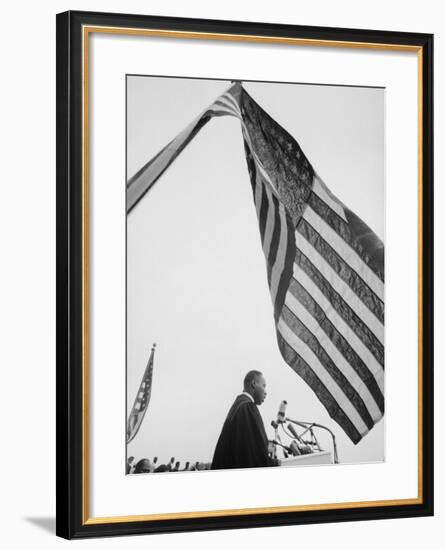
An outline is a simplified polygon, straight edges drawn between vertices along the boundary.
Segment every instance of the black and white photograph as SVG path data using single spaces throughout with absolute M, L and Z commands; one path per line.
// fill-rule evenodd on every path
M 432 35 L 418 32 L 283 24 L 165 16 L 83 12 L 58 15 L 57 174 L 58 189 L 57 340 L 60 365 L 57 386 L 57 475 L 57 535 L 72 538 L 292 526 L 433 515 L 433 234 Z
M 4 149 L 2 197 L 2 341 L 4 442 L 2 492 L 2 547 L 8 549 L 66 550 L 68 541 L 81 541 L 82 550 L 108 549 L 265 550 L 304 546 L 314 550 L 376 550 L 376 545 L 415 550 L 445 538 L 445 493 L 440 458 L 445 452 L 441 430 L 445 404 L 438 389 L 445 385 L 445 352 L 440 337 L 445 295 L 434 282 L 445 268 L 443 249 L 445 189 L 445 168 L 437 136 L 445 133 L 445 113 L 433 96 L 445 89 L 445 73 L 436 61 L 445 59 L 445 22 L 438 2 L 355 2 L 351 0 L 260 2 L 181 0 L 44 2 L 10 2 L 3 7 L 2 124 Z
M 126 201 L 127 391 L 125 472 L 129 474 L 277 467 L 334 467 L 343 464 L 384 462 L 385 458 L 384 410 L 386 397 L 384 386 L 384 196 L 385 92 L 384 88 L 126 75 L 126 142 L 127 176 Z

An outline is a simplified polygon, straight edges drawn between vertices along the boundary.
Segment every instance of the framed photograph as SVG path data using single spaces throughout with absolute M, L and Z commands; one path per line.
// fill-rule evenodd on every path
M 67 11 L 57 16 L 57 535 L 70 538 L 254 527 L 433 515 L 433 36 L 423 34 Z

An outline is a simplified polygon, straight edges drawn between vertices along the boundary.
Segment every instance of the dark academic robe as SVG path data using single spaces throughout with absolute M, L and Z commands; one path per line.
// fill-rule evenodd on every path
M 268 456 L 268 442 L 263 422 L 257 407 L 248 396 L 241 394 L 236 399 L 229 411 L 217 443 L 212 463 L 212 469 L 218 469 L 241 468 L 273 466 L 277 465 L 277 461 Z

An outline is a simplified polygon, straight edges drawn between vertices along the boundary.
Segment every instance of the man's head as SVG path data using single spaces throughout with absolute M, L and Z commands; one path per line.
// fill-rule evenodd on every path
M 151 467 L 150 460 L 145 458 L 140 460 L 139 461 L 135 467 L 134 473 L 150 473 L 151 471 Z
M 255 403 L 258 405 L 262 404 L 265 399 L 267 395 L 266 388 L 266 383 L 265 379 L 263 375 L 260 371 L 254 370 L 250 370 L 246 375 L 244 379 L 244 391 L 250 394 L 253 398 Z

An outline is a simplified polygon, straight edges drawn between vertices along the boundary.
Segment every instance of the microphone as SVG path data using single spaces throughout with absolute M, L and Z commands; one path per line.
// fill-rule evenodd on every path
M 297 442 L 293 440 L 289 446 L 294 456 L 298 456 L 302 454 L 301 451 L 298 446 Z
M 293 447 L 284 445 L 284 444 L 277 440 L 271 440 L 270 443 L 277 445 L 283 448 L 283 451 L 288 453 L 292 453 L 292 448 Z
M 291 423 L 288 423 L 287 428 L 289 430 L 296 440 L 301 441 L 301 440 L 300 436 L 299 436 L 294 428 Z
M 285 421 L 285 414 L 287 405 L 287 401 L 285 400 L 283 400 L 280 405 L 277 415 L 277 417 L 276 421 L 278 424 L 286 422 Z
M 303 440 L 297 433 L 293 426 L 289 423 L 287 427 L 294 437 L 295 437 L 296 441 L 295 447 L 296 446 L 298 450 L 298 454 L 311 454 L 313 451 L 310 445 Z

